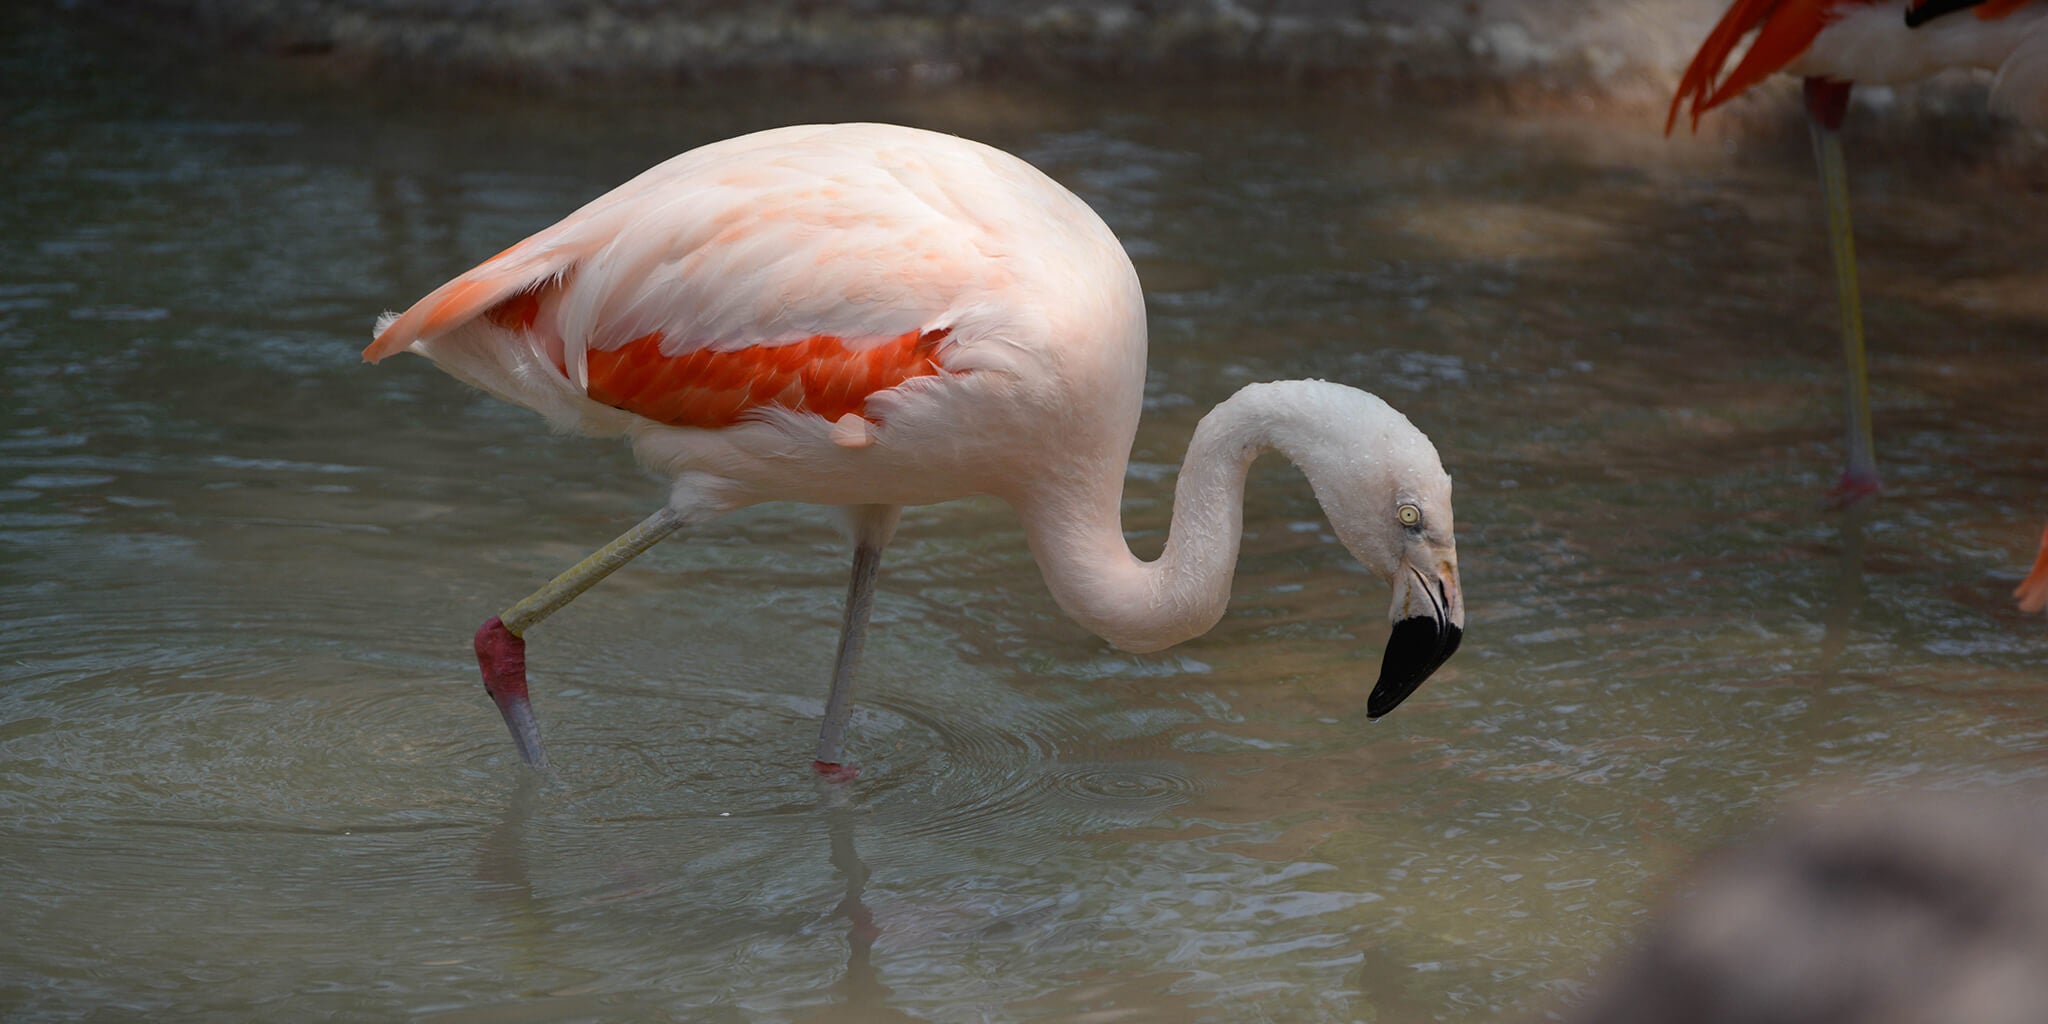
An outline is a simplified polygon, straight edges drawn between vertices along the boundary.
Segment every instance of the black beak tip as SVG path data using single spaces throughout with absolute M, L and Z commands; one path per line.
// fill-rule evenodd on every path
M 1422 685 L 1456 650 L 1462 642 L 1462 628 L 1427 616 L 1417 616 L 1401 620 L 1395 624 L 1384 654 L 1381 675 L 1368 699 L 1367 716 L 1369 720 L 1376 720 L 1391 712 Z

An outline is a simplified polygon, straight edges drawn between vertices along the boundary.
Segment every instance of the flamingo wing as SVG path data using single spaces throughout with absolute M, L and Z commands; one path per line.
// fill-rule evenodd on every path
M 948 191 L 946 181 L 987 178 L 947 173 L 949 164 L 997 153 L 960 142 L 933 149 L 905 145 L 882 153 L 858 125 L 765 132 L 695 150 L 657 166 L 432 292 L 386 326 L 363 355 L 372 362 L 483 319 L 507 332 L 503 344 L 530 343 L 571 383 L 596 401 L 677 426 L 726 427 L 766 404 L 835 418 L 860 410 L 868 395 L 935 372 L 957 316 L 990 300 L 1005 280 L 1000 232 L 977 218 L 975 196 Z

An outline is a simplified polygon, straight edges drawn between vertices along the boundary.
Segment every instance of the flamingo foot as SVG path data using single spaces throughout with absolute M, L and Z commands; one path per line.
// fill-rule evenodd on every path
M 504 626 L 500 618 L 494 616 L 482 625 L 475 635 L 474 646 L 485 687 L 503 716 L 523 760 L 535 769 L 546 769 L 548 763 L 528 697 L 524 641 Z
M 2013 592 L 2021 612 L 2033 613 L 2048 609 L 2048 572 L 2038 569 L 2029 577 Z
M 826 782 L 843 783 L 851 782 L 859 776 L 861 770 L 855 766 L 814 759 L 812 766 L 817 775 Z
M 2044 530 L 2040 552 L 2029 574 L 2014 591 L 2014 597 L 2018 599 L 2020 610 L 2030 613 L 2039 612 L 2048 607 L 2048 530 Z
M 863 905 L 858 905 L 848 914 L 851 925 L 849 932 L 850 938 L 856 941 L 871 944 L 878 939 L 882 931 L 876 923 L 871 910 Z
M 1827 493 L 1828 503 L 1834 508 L 1844 508 L 1875 497 L 1881 493 L 1882 487 L 1880 479 L 1874 471 L 1846 470 L 1838 481 Z

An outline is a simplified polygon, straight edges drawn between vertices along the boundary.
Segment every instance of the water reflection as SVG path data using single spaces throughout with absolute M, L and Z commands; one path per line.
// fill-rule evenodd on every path
M 1839 521 L 1839 567 L 1832 596 L 1827 603 L 1822 617 L 1823 631 L 1820 646 L 1818 681 L 1823 687 L 1836 681 L 1839 667 L 1850 643 L 1855 619 L 1865 600 L 1864 569 L 1864 551 L 1872 510 L 1873 500 L 1851 502 L 1842 509 Z
M 503 938 L 516 952 L 513 963 L 522 974 L 547 966 L 545 942 L 551 930 L 540 902 L 536 897 L 525 854 L 530 824 L 541 799 L 543 776 L 536 771 L 519 772 L 504 810 L 495 826 L 485 834 L 477 850 L 475 878 L 484 885 L 479 894 L 499 908 L 498 918 L 508 925 Z
M 880 971 L 873 961 L 873 948 L 882 931 L 863 898 L 870 871 L 856 849 L 852 787 L 820 783 L 819 811 L 827 823 L 833 868 L 845 882 L 845 893 L 834 912 L 847 922 L 848 953 L 845 974 L 832 988 L 834 1004 L 810 1019 L 825 1021 L 873 1022 L 924 1020 L 889 1006 L 892 990 L 882 982 Z
M 510 791 L 502 816 L 478 843 L 475 874 L 479 897 L 491 905 L 499 926 L 481 940 L 509 978 L 538 979 L 573 973 L 574 915 L 561 916 L 536 891 L 527 849 L 536 841 L 533 822 L 546 803 L 551 785 L 538 772 L 524 771 Z M 923 1019 L 890 1006 L 892 988 L 885 983 L 873 949 L 884 932 L 864 897 L 871 872 L 856 844 L 857 796 L 850 786 L 820 782 L 814 813 L 829 849 L 829 864 L 843 886 L 840 897 L 823 919 L 845 922 L 844 969 L 813 999 L 792 992 L 783 998 L 792 1005 L 819 1004 L 793 1019 L 856 1022 L 919 1021 Z M 436 1021 L 523 1019 L 537 1013 L 583 1013 L 605 1005 L 597 994 L 558 990 L 522 991 L 511 1001 L 492 1010 L 472 1009 L 433 1016 Z M 649 883 L 638 898 L 648 903 L 647 912 L 660 912 L 662 883 Z M 678 919 L 660 929 L 689 928 L 692 922 Z M 559 802 L 567 796 L 557 781 L 551 798 Z M 803 906 L 788 906 L 801 920 L 811 914 Z M 796 857 L 799 851 L 780 849 L 779 856 Z

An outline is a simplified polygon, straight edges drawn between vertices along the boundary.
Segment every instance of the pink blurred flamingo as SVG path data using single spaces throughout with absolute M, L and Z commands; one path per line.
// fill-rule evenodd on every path
M 825 776 L 850 777 L 842 749 L 879 562 L 904 506 L 991 494 L 1014 506 L 1055 601 L 1078 622 L 1128 651 L 1155 651 L 1205 632 L 1224 614 L 1238 550 L 1246 468 L 1260 453 L 1275 449 L 1302 468 L 1344 546 L 1392 587 L 1392 635 L 1366 709 L 1371 718 L 1390 712 L 1457 649 L 1465 620 L 1454 545 L 1450 482 L 1429 439 L 1380 399 L 1349 387 L 1310 380 L 1247 385 L 1197 425 L 1177 486 L 1170 536 L 1158 560 L 1136 559 L 1121 534 L 1119 504 L 1141 406 L 1146 356 L 1145 308 L 1134 268 L 1112 233 L 1081 200 L 1018 158 L 980 144 L 911 128 L 858 124 L 780 128 L 708 145 L 662 163 L 430 293 L 403 314 L 383 320 L 366 360 L 413 350 L 459 378 L 580 433 L 627 437 L 641 462 L 672 481 L 667 503 L 643 522 L 482 626 L 474 641 L 485 682 L 528 764 L 546 765 L 526 690 L 523 634 L 586 589 L 672 532 L 761 501 L 792 500 L 844 507 L 855 547 L 851 584 L 814 765 Z
M 1806 107 L 1825 198 L 1846 358 L 1848 465 L 1835 493 L 1850 500 L 1876 493 L 1881 485 L 1874 455 L 1865 347 L 1844 161 L 1838 135 L 1854 84 L 1895 84 L 1916 81 L 1953 68 L 1995 70 L 1990 99 L 1993 107 L 2037 127 L 2048 128 L 2048 3 L 2041 0 L 1736 0 L 1710 33 L 1684 73 L 1667 117 L 1668 134 L 1689 102 L 1694 126 L 1701 116 L 1780 71 L 1802 77 Z M 2017 594 L 2026 610 L 2038 611 L 2048 599 L 2048 567 L 2039 561 Z M 1755 37 L 1739 62 L 1727 69 L 1738 45 L 1753 32 Z

